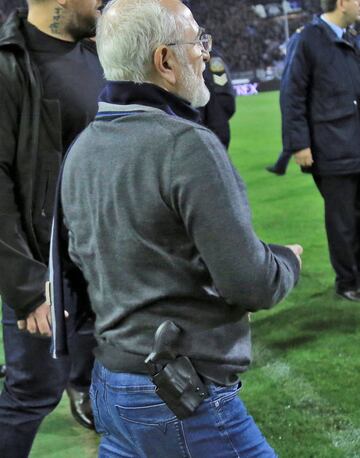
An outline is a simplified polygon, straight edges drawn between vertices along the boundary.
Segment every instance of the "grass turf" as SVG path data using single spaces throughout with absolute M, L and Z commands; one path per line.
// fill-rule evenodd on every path
M 263 168 L 275 160 L 280 149 L 280 117 L 278 107 L 278 94 L 274 92 L 247 98 L 238 98 L 238 109 L 232 123 L 231 155 L 247 186 L 255 226 L 258 236 L 269 243 L 302 243 L 304 249 L 302 277 L 296 290 L 284 301 L 269 312 L 263 312 L 253 315 L 254 362 L 251 369 L 243 377 L 242 398 L 264 433 L 282 458 L 360 458 L 360 396 L 358 387 L 360 363 L 358 352 L 360 341 L 360 306 L 335 297 L 333 289 L 333 275 L 328 259 L 327 247 L 323 224 L 323 205 L 310 176 L 301 174 L 292 162 L 286 176 L 279 177 L 266 172 Z M 58 408 L 44 422 L 36 439 L 31 458 L 96 457 L 97 436 L 77 425 L 70 416 L 67 399 L 65 397 Z

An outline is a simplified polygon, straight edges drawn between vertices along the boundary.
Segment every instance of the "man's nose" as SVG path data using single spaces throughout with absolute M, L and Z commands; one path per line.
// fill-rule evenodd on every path
M 202 57 L 203 59 L 206 63 L 209 62 L 210 58 L 210 52 L 204 49 L 202 51 Z

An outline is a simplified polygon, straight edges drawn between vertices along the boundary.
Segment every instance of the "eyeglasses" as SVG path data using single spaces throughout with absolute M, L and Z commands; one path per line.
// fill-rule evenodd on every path
M 197 40 L 189 42 L 179 42 L 167 43 L 166 46 L 173 46 L 190 44 L 195 45 L 195 44 L 200 45 L 205 52 L 210 53 L 212 49 L 212 35 L 208 34 L 204 34 L 204 29 L 200 29 L 199 34 L 198 33 L 199 38 Z

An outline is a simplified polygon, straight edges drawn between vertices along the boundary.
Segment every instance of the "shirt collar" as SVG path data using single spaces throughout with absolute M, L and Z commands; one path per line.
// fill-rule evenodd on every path
M 61 54 L 69 52 L 77 46 L 77 42 L 70 42 L 59 39 L 51 36 L 41 31 L 36 27 L 32 24 L 25 20 L 24 27 L 24 35 L 26 42 L 28 51 L 56 54 Z
M 333 31 L 339 39 L 341 39 L 346 30 L 335 24 L 329 21 L 325 18 L 324 14 L 323 13 L 320 17 L 322 21 L 324 21 Z

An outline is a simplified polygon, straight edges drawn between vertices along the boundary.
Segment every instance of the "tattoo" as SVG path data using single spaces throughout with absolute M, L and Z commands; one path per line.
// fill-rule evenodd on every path
M 49 27 L 52 33 L 59 35 L 62 35 L 63 33 L 60 26 L 61 17 L 62 13 L 62 9 L 60 7 L 56 7 L 54 11 L 53 20 Z

